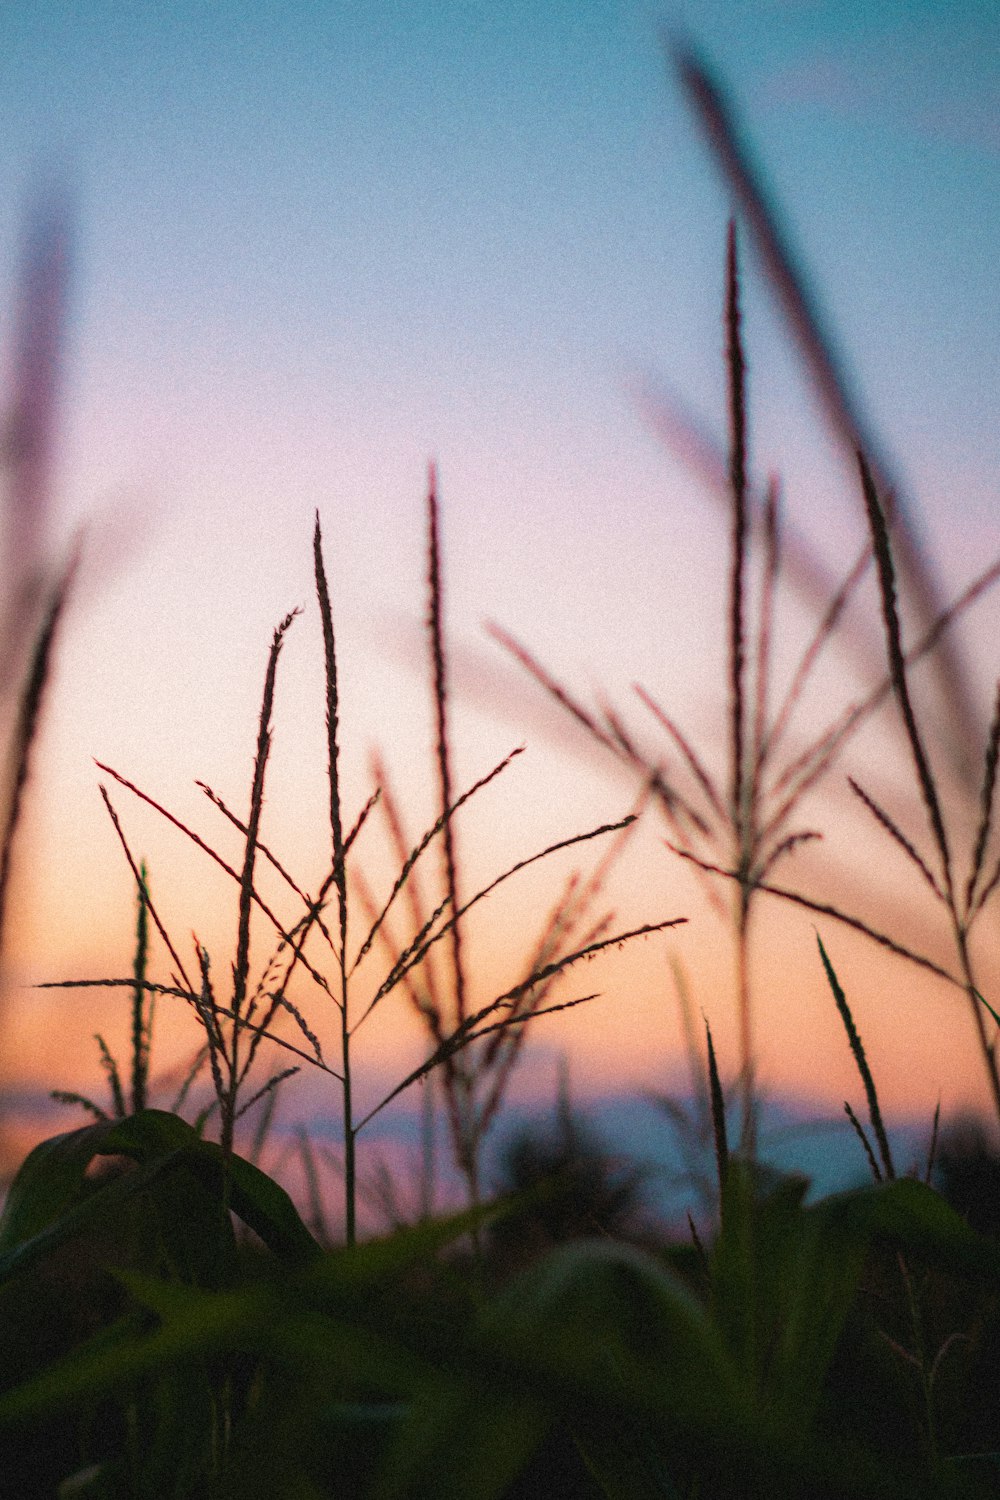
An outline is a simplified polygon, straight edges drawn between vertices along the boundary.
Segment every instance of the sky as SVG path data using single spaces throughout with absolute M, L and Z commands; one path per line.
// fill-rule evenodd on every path
M 266 818 L 275 849 L 317 886 L 325 857 L 321 645 L 311 580 L 312 517 L 321 514 L 340 650 L 346 805 L 359 809 L 370 789 L 369 751 L 381 747 L 415 836 L 435 811 L 424 640 L 427 463 L 437 463 L 452 670 L 455 783 L 466 786 L 522 742 L 528 748 L 459 828 L 469 888 L 541 846 L 629 812 L 637 788 L 500 650 L 483 623 L 499 622 L 588 703 L 605 694 L 661 749 L 630 688 L 643 682 L 719 768 L 725 760 L 726 514 L 650 418 L 668 391 L 721 443 L 726 431 L 722 314 L 725 232 L 732 203 L 669 60 L 669 39 L 687 38 L 727 90 L 947 594 L 1000 551 L 996 242 L 1000 233 L 1000 19 L 994 5 L 702 1 L 671 6 L 598 0 L 133 5 L 7 2 L 0 17 L 0 380 L 10 389 L 20 247 L 33 196 L 56 190 L 70 221 L 72 266 L 49 546 L 53 556 L 83 521 L 89 548 L 61 641 L 22 834 L 4 1019 L 6 1077 L 72 1089 L 100 1078 L 91 1032 L 126 1041 L 125 1008 L 114 992 L 32 990 L 38 980 L 128 972 L 133 886 L 98 791 L 100 759 L 224 842 L 196 777 L 245 809 L 270 631 L 291 607 L 302 606 L 283 653 Z M 649 1087 L 678 1077 L 682 1033 L 669 965 L 679 958 L 731 1071 L 736 1059 L 729 938 L 649 817 L 608 884 L 623 928 L 686 914 L 688 926 L 583 972 L 605 996 L 538 1029 L 521 1087 L 549 1091 L 564 1055 L 580 1088 Z M 865 535 L 856 478 L 821 411 L 745 234 L 742 239 L 753 476 L 781 473 L 789 518 L 832 569 L 845 568 Z M 824 928 L 892 1107 L 919 1113 L 983 1098 L 970 1021 L 955 992 L 830 923 Z M 859 1088 L 815 950 L 815 919 L 771 904 L 758 932 L 760 1074 L 774 1089 L 835 1104 Z M 857 814 L 839 772 L 824 856 L 803 854 L 810 888 L 886 916 L 919 945 L 932 904 L 886 837 Z M 198 853 L 120 789 L 114 799 L 177 933 L 197 932 L 224 968 L 235 899 Z M 573 863 L 561 857 L 473 932 L 483 986 L 499 989 Z M 899 743 L 885 723 L 866 742 L 872 784 L 926 844 L 926 819 L 899 777 Z M 368 1043 L 373 1093 L 414 1055 L 414 1027 L 380 1012 Z M 986 731 L 994 673 L 988 604 L 964 638 Z M 775 654 L 786 670 L 809 625 L 808 607 L 789 600 Z M 816 714 L 857 690 L 839 658 L 807 703 Z M 392 878 L 371 832 L 373 883 Z M 164 1020 L 166 1056 L 192 1039 Z

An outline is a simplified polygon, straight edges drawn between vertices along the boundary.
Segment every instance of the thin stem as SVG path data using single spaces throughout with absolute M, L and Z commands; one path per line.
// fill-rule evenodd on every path
M 36 734 L 46 686 L 50 673 L 53 648 L 59 624 L 79 562 L 79 545 L 77 543 L 51 595 L 45 617 L 37 637 L 20 703 L 12 750 L 13 782 L 0 841 L 0 955 L 3 948 L 14 844 L 29 774 L 31 751 Z
M 990 1041 L 986 1031 L 983 1008 L 979 1002 L 973 966 L 969 949 L 967 928 L 959 921 L 954 929 L 964 985 L 971 1010 L 979 1047 L 986 1069 L 989 1086 L 997 1115 L 1000 1120 L 1000 1070 L 998 1066 L 995 1042 Z
M 429 611 L 428 622 L 431 644 L 436 724 L 436 751 L 439 779 L 446 885 L 452 911 L 459 913 L 457 862 L 453 818 L 445 815 L 452 802 L 446 659 L 443 632 L 443 587 L 441 575 L 439 520 L 435 470 L 432 464 L 429 472 L 428 493 L 429 559 Z M 466 1017 L 464 973 L 461 948 L 460 925 L 456 920 L 452 928 L 452 947 L 454 971 L 456 1013 L 459 1023 Z
M 672 59 L 688 97 L 717 160 L 739 202 L 766 273 L 833 427 L 849 452 L 877 453 L 877 446 L 863 416 L 817 302 L 787 234 L 778 207 L 770 198 L 729 100 L 695 50 L 681 42 L 672 48 Z M 884 456 L 872 464 L 879 491 L 895 495 L 894 514 L 899 523 L 898 544 L 905 586 L 925 626 L 934 620 L 940 610 L 938 581 L 921 548 L 906 504 L 898 498 L 898 487 L 891 482 Z M 968 673 L 953 643 L 945 642 L 935 665 L 942 697 L 955 723 L 954 760 L 962 780 L 967 780 L 968 768 L 962 747 L 971 744 L 975 723 Z
M 133 969 L 135 981 L 132 1009 L 132 1057 L 131 1104 L 133 1114 L 145 1109 L 152 1024 L 153 996 L 145 991 L 148 951 L 149 905 L 147 895 L 147 868 L 143 862 L 140 866 L 140 881 L 137 904 L 136 946 Z
M 740 879 L 736 903 L 736 972 L 742 1106 L 741 1149 L 748 1154 L 754 1153 L 754 1064 L 749 947 L 750 910 L 753 891 L 749 878 L 753 857 L 754 832 L 751 816 L 753 779 L 748 780 L 746 763 L 746 694 L 745 605 L 747 550 L 748 543 L 745 360 L 742 346 L 739 275 L 735 221 L 729 220 L 726 265 L 726 312 L 730 439 L 730 480 L 732 499 L 732 534 L 729 613 L 730 649 L 730 811 Z
M 737 892 L 736 973 L 740 1052 L 741 1127 L 740 1147 L 742 1154 L 753 1157 L 756 1145 L 756 1096 L 754 1044 L 753 1037 L 750 950 L 751 898 L 754 888 L 741 878 Z
M 353 1121 L 350 1034 L 346 1001 L 340 1008 L 341 1032 L 342 1086 L 344 1129 L 345 1237 L 349 1246 L 356 1244 L 356 1128 Z
M 339 773 L 339 702 L 335 640 L 330 600 L 323 558 L 320 520 L 317 512 L 314 533 L 314 565 L 317 596 L 321 615 L 324 649 L 328 770 L 334 882 L 338 897 L 340 950 L 339 954 L 340 992 L 339 1001 L 342 1075 L 345 1215 L 345 1236 L 348 1246 L 356 1242 L 356 1169 L 355 1150 L 356 1130 L 353 1124 L 347 950 L 348 903 Z
M 923 744 L 910 697 L 896 601 L 895 574 L 885 515 L 864 456 L 859 450 L 858 460 L 864 497 L 879 575 L 886 642 L 893 688 L 899 704 L 912 754 L 922 795 L 941 860 L 944 888 L 950 909 L 956 911 L 949 844 L 933 774 Z
M 730 734 L 731 738 L 730 797 L 734 826 L 740 829 L 744 820 L 744 748 L 745 728 L 744 681 L 745 675 L 744 606 L 747 539 L 746 473 L 745 366 L 740 333 L 739 279 L 735 223 L 731 219 L 728 226 L 726 275 L 726 313 L 730 435 L 730 477 L 732 500 L 732 538 L 729 615 Z

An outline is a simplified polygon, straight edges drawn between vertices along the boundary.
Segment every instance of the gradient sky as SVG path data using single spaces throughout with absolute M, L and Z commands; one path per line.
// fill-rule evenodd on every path
M 992 3 L 697 3 L 672 7 L 598 0 L 133 5 L 7 2 L 0 16 L 0 348 L 10 348 L 18 242 L 32 185 L 56 175 L 73 201 L 74 261 L 55 533 L 92 517 L 91 564 L 69 622 L 38 762 L 12 956 L 19 980 L 122 970 L 128 956 L 131 886 L 100 803 L 92 757 L 107 761 L 213 833 L 194 778 L 245 804 L 262 673 L 272 626 L 296 603 L 308 607 L 288 640 L 268 813 L 275 842 L 309 881 L 322 866 L 322 723 L 309 547 L 313 510 L 322 515 L 343 660 L 347 773 L 354 806 L 365 796 L 368 746 L 381 744 L 418 825 L 434 804 L 426 772 L 431 720 L 419 663 L 426 463 L 439 463 L 450 628 L 457 650 L 457 779 L 468 782 L 522 740 L 531 748 L 463 838 L 472 882 L 549 840 L 626 812 L 632 792 L 506 663 L 481 626 L 498 619 L 583 695 L 600 688 L 622 703 L 634 678 L 646 683 L 721 763 L 725 520 L 651 428 L 636 393 L 652 380 L 677 391 L 710 432 L 724 435 L 721 304 L 727 196 L 663 55 L 662 28 L 687 33 L 728 86 L 943 577 L 957 585 L 998 550 L 998 244 L 1000 240 L 1000 14 Z M 755 473 L 781 470 L 795 522 L 830 560 L 850 557 L 863 533 L 858 499 L 751 260 L 745 289 Z M 862 1025 L 895 1103 L 922 1109 L 976 1095 L 978 1082 L 959 1003 L 835 933 Z M 600 970 L 612 1000 L 551 1025 L 533 1066 L 544 1082 L 564 1046 L 587 1084 L 663 1081 L 679 1040 L 663 945 L 648 943 L 623 982 Z M 837 1101 L 856 1087 L 818 969 L 810 922 L 767 924 L 774 964 L 759 1018 L 766 1075 L 778 1085 Z M 68 1087 L 93 1074 L 89 1035 L 120 1003 L 31 993 L 11 1000 L 6 1068 Z M 211 942 L 226 930 L 211 877 L 122 794 L 118 801 L 175 923 Z M 667 859 L 654 828 L 615 892 L 625 923 L 700 912 L 692 882 Z M 701 917 L 673 942 L 733 1062 L 724 937 Z M 512 933 L 552 887 L 531 887 L 484 938 L 484 973 L 501 977 Z M 985 714 L 997 665 L 980 653 Z M 995 640 L 996 618 L 979 615 L 978 640 Z

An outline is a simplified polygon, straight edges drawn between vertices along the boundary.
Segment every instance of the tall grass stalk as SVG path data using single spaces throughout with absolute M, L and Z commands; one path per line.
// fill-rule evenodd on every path
M 966 661 L 941 625 L 948 614 L 933 568 L 920 544 L 911 514 L 854 396 L 813 294 L 725 94 L 696 50 L 682 41 L 670 47 L 674 66 L 716 160 L 742 208 L 766 274 L 835 431 L 848 453 L 859 455 L 865 504 L 877 564 L 891 686 L 899 707 L 920 795 L 927 813 L 939 865 L 940 887 L 914 848 L 869 797 L 855 786 L 867 806 L 917 865 L 948 912 L 961 972 L 994 1105 L 1000 1119 L 1000 1073 L 981 1009 L 968 944 L 969 927 L 991 893 L 988 879 L 979 884 L 990 827 L 996 768 L 996 742 L 1000 732 L 1000 696 L 988 735 L 984 772 L 978 781 L 972 749 L 980 735 Z M 948 731 L 941 735 L 953 770 L 968 797 L 979 796 L 980 821 L 963 897 L 954 889 L 950 849 L 936 777 L 911 704 L 895 596 L 898 582 L 914 610 L 918 629 L 935 636 L 934 671 L 944 709 L 936 721 Z
M 65 338 L 71 239 L 68 206 L 64 195 L 51 189 L 36 193 L 27 213 L 17 290 L 11 392 L 3 416 L 0 456 L 4 510 L 3 600 L 0 604 L 0 697 L 13 716 L 5 729 L 3 811 L 0 826 L 0 959 L 4 956 L 14 848 L 30 767 L 31 753 L 52 668 L 56 637 L 79 566 L 81 545 L 78 537 L 54 579 L 49 554 L 58 415 Z
M 780 487 L 772 480 L 761 498 L 754 494 L 748 480 L 746 362 L 741 335 L 740 272 L 735 224 L 730 223 L 726 243 L 725 302 L 730 530 L 727 619 L 728 762 L 725 781 L 716 776 L 674 718 L 643 685 L 633 684 L 636 697 L 664 731 L 678 766 L 639 750 L 618 715 L 608 710 L 595 716 L 551 676 L 522 644 L 495 625 L 490 632 L 593 737 L 642 777 L 669 825 L 671 846 L 706 874 L 722 868 L 705 855 L 721 850 L 735 887 L 732 915 L 741 1112 L 740 1150 L 748 1156 L 755 1153 L 757 1094 L 753 1011 L 751 939 L 756 902 L 772 871 L 805 843 L 820 837 L 816 829 L 795 825 L 800 803 L 827 771 L 865 716 L 861 711 L 833 739 L 829 730 L 810 738 L 808 751 L 782 763 L 777 756 L 812 674 L 834 636 L 845 609 L 865 570 L 856 562 L 818 610 L 819 619 L 776 710 L 771 708 L 771 648 L 776 595 L 783 578 L 783 523 Z M 749 610 L 753 534 L 763 537 L 756 610 Z
M 750 988 L 750 922 L 753 888 L 749 878 L 754 853 L 755 767 L 746 765 L 746 714 L 745 601 L 748 541 L 747 500 L 747 451 L 745 362 L 741 334 L 740 294 L 735 221 L 730 220 L 727 235 L 726 268 L 726 322 L 730 439 L 730 478 L 732 497 L 732 531 L 729 612 L 729 667 L 731 739 L 730 786 L 730 817 L 738 853 L 739 882 L 737 889 L 736 936 L 736 977 L 742 1107 L 742 1149 L 752 1155 L 755 1148 L 755 1071 Z M 758 714 L 758 747 L 763 741 L 763 728 Z M 772 536 L 777 527 L 772 514 Z M 758 697 L 763 704 L 763 683 Z M 762 622 L 761 641 L 766 639 Z M 758 660 L 764 657 L 763 644 Z
M 963 983 L 967 995 L 977 1039 L 997 1117 L 1000 1124 L 1000 1077 L 994 1044 L 988 1037 L 969 947 L 969 930 L 1000 879 L 1000 858 L 996 862 L 995 873 L 982 883 L 985 854 L 991 827 L 996 781 L 997 749 L 1000 738 L 1000 687 L 986 741 L 979 797 L 980 818 L 970 854 L 968 873 L 961 890 L 956 886 L 950 842 L 936 780 L 910 695 L 896 596 L 896 575 L 885 512 L 865 457 L 859 451 L 858 458 L 862 490 L 877 563 L 888 660 L 893 689 L 901 715 L 939 867 L 937 879 L 920 855 L 868 795 L 862 798 L 925 876 L 939 902 L 947 909 Z
M 847 454 L 866 453 L 879 494 L 891 496 L 901 573 L 920 626 L 927 630 L 941 614 L 945 603 L 935 573 L 920 543 L 908 504 L 853 391 L 814 292 L 793 246 L 778 205 L 766 185 L 729 98 L 696 48 L 680 38 L 667 41 L 668 56 L 714 158 L 741 209 L 765 273 L 834 432 Z M 968 748 L 976 734 L 976 713 L 966 664 L 956 646 L 944 639 L 934 666 L 938 685 L 955 731 L 951 739 L 954 762 L 964 780 L 969 772 Z
M 552 999 L 554 988 L 573 964 L 617 942 L 675 925 L 672 921 L 611 935 L 612 912 L 594 912 L 611 866 L 619 858 L 635 824 L 637 814 L 557 842 L 511 867 L 467 901 L 460 896 L 460 870 L 455 814 L 463 803 L 512 761 L 513 754 L 465 795 L 453 800 L 447 645 L 445 636 L 439 506 L 435 471 L 431 468 L 427 493 L 428 555 L 428 635 L 435 732 L 434 754 L 440 812 L 431 834 L 441 834 L 441 874 L 438 895 L 426 897 L 415 860 L 429 840 L 428 834 L 410 855 L 398 805 L 378 760 L 382 807 L 403 873 L 396 885 L 407 884 L 411 918 L 418 932 L 430 931 L 440 919 L 438 935 L 448 935 L 448 944 L 438 948 L 427 945 L 418 966 L 410 963 L 379 915 L 372 921 L 425 1028 L 431 1052 L 419 1074 L 430 1079 L 429 1065 L 439 1064 L 438 1088 L 443 1101 L 453 1157 L 465 1182 L 470 1203 L 477 1203 L 481 1192 L 481 1158 L 486 1139 L 500 1111 L 531 1022 L 536 1018 L 594 998 L 587 995 L 568 1002 Z M 471 1012 L 461 932 L 466 913 L 502 882 L 539 860 L 606 835 L 613 840 L 588 881 L 572 876 L 530 951 L 519 982 L 484 1010 Z M 423 1100 L 423 1202 L 427 1203 L 433 1171 L 433 1097 Z M 361 892 L 372 914 L 371 893 Z M 497 1006 L 508 1013 L 490 1020 Z
M 451 803 L 451 745 L 449 729 L 449 692 L 443 622 L 444 606 L 436 468 L 432 465 L 429 471 L 427 495 L 428 533 L 428 620 L 435 726 L 435 750 L 442 835 L 443 891 L 452 915 L 449 948 L 455 1024 L 463 1025 L 467 1017 L 466 983 L 460 914 L 458 863 L 454 820 L 447 814 Z M 447 1056 L 443 1066 L 444 1090 L 449 1105 L 455 1154 L 468 1186 L 470 1203 L 475 1206 L 480 1200 L 479 1158 L 473 1096 L 474 1085 L 466 1064 L 466 1057 Z
M 131 1077 L 132 1111 L 137 1112 L 146 1107 L 149 1064 L 156 996 L 145 989 L 149 946 L 149 909 L 147 872 L 144 862 L 140 868 L 141 879 L 137 903 L 136 945 L 133 966 L 135 984 L 132 1003 L 131 1052 L 132 1062 Z
M 846 612 L 881 545 L 874 537 L 839 580 L 833 580 L 811 546 L 785 526 L 777 481 L 773 479 L 761 498 L 748 478 L 745 363 L 741 337 L 735 229 L 728 232 L 725 312 L 729 439 L 726 457 L 675 401 L 645 400 L 659 428 L 716 496 L 724 493 L 730 512 L 728 627 L 728 793 L 668 711 L 640 684 L 636 695 L 665 732 L 681 773 L 639 751 L 617 715 L 591 713 L 510 634 L 493 625 L 492 634 L 604 749 L 648 778 L 671 831 L 669 846 L 703 876 L 723 874 L 734 884 L 733 922 L 744 1150 L 754 1150 L 755 1055 L 750 956 L 751 919 L 758 895 L 769 891 L 846 924 L 967 990 L 994 1099 L 1000 1112 L 998 1070 L 988 1038 L 968 949 L 968 927 L 1000 883 L 1000 869 L 983 864 L 990 833 L 1000 727 L 1000 696 L 988 737 L 985 772 L 973 788 L 968 750 L 977 735 L 966 669 L 949 637 L 949 627 L 1000 578 L 1000 564 L 993 563 L 951 605 L 943 605 L 933 570 L 922 553 L 907 508 L 893 492 L 891 511 L 903 585 L 917 621 L 919 638 L 907 652 L 899 642 L 888 672 L 808 739 L 805 748 L 778 757 L 823 651 L 847 635 L 867 678 L 878 655 L 870 629 L 860 638 L 847 629 Z M 864 802 L 914 860 L 950 913 L 962 978 L 831 903 L 815 901 L 773 881 L 775 868 L 819 831 L 796 825 L 800 803 L 826 778 L 859 728 L 898 690 L 906 670 L 925 658 L 932 659 L 949 729 L 949 763 L 965 794 L 978 796 L 981 815 L 963 903 L 951 882 L 947 837 L 928 760 L 914 749 L 913 725 L 904 725 L 941 865 L 940 881 L 869 795 L 852 783 Z M 877 451 L 812 293 L 721 89 L 693 48 L 678 42 L 669 49 L 686 96 L 745 218 L 760 260 L 838 438 L 850 454 Z M 779 583 L 797 588 L 817 616 L 816 626 L 774 712 L 769 709 L 771 618 Z M 762 552 L 756 623 L 747 619 L 748 571 L 754 541 Z M 869 487 L 889 496 L 888 464 L 880 459 Z M 879 565 L 883 601 L 887 539 Z
M 8 753 L 8 772 L 10 779 L 0 841 L 0 955 L 5 951 L 6 926 L 15 839 L 22 813 L 24 797 L 29 777 L 31 755 L 38 728 L 46 687 L 50 676 L 57 633 L 79 564 L 79 546 L 74 548 L 51 593 L 42 623 L 35 642 L 21 694 L 12 738 Z
M 368 917 L 361 941 L 351 939 L 349 858 L 381 795 L 380 786 L 369 796 L 348 832 L 343 812 L 336 639 L 318 515 L 313 531 L 313 570 L 323 641 L 331 859 L 316 896 L 310 895 L 263 838 L 262 819 L 279 656 L 297 610 L 287 615 L 273 634 L 263 689 L 248 815 L 240 819 L 210 786 L 198 782 L 208 801 L 244 839 L 240 867 L 229 862 L 200 834 L 121 773 L 99 763 L 101 769 L 197 846 L 237 886 L 237 915 L 231 998 L 220 999 L 208 951 L 195 935 L 196 978 L 191 978 L 156 906 L 105 786 L 102 797 L 136 883 L 139 912 L 136 951 L 131 977 L 57 982 L 58 987 L 127 987 L 132 995 L 132 1110 L 148 1099 L 150 1011 L 156 996 L 180 997 L 194 1011 L 206 1039 L 182 1088 L 185 1094 L 203 1063 L 211 1075 L 225 1161 L 232 1157 L 237 1123 L 259 1102 L 268 1116 L 276 1089 L 306 1061 L 334 1080 L 340 1092 L 343 1124 L 344 1233 L 348 1244 L 357 1239 L 358 1134 L 400 1094 L 440 1069 L 456 1155 L 474 1201 L 479 1193 L 479 1153 L 500 1105 L 529 1023 L 594 999 L 591 993 L 556 999 L 552 988 L 575 964 L 615 945 L 677 925 L 678 918 L 613 932 L 609 913 L 588 923 L 584 918 L 621 843 L 611 842 L 606 863 L 581 891 L 572 885 L 518 981 L 482 1005 L 470 1006 L 462 980 L 461 944 L 454 935 L 468 913 L 506 881 L 539 861 L 603 837 L 625 839 L 636 815 L 559 840 L 511 866 L 468 898 L 460 898 L 456 838 L 444 839 L 460 809 L 506 771 L 520 752 L 516 749 L 457 796 L 452 791 L 436 492 L 432 484 L 429 503 L 432 687 L 437 726 L 435 761 L 440 807 L 433 826 L 405 853 L 401 822 L 394 808 L 399 869 L 387 899 L 379 905 L 356 879 Z M 431 1039 L 429 1054 L 359 1118 L 355 1103 L 355 1041 L 358 1031 L 390 994 L 400 989 L 416 999 Z M 288 990 L 299 975 L 312 982 L 335 1008 L 340 1054 L 337 1067 L 327 1064 L 318 1038 Z M 437 841 L 444 845 L 442 893 L 432 904 L 423 902 L 416 887 L 422 855 Z M 261 893 L 256 876 L 263 861 L 304 910 L 289 923 Z M 294 1061 L 250 1093 L 250 1074 L 265 1041 L 290 1055 Z M 251 981 L 254 913 L 273 928 L 277 940 L 255 983 Z M 357 1000 L 360 972 L 377 941 L 389 952 L 389 968 L 369 990 L 366 1004 Z M 409 887 L 414 931 L 398 944 L 388 929 L 394 904 Z M 171 968 L 170 984 L 149 977 L 148 942 L 152 926 L 164 944 Z M 417 983 L 437 952 L 450 954 L 451 983 L 447 991 Z M 99 1044 L 112 1087 L 115 1114 L 128 1107 L 118 1065 L 103 1040 Z M 336 965 L 332 980 L 311 951 L 319 940 Z M 277 1027 L 285 1017 L 300 1033 L 293 1042 Z M 104 1110 L 79 1095 L 72 1100 L 105 1119 Z M 323 911 L 331 898 L 337 902 L 336 920 L 329 926 Z
M 4 598 L 0 613 L 0 695 L 19 685 L 24 674 L 25 649 L 38 628 L 38 613 L 48 586 L 50 571 L 50 539 L 67 313 L 72 234 L 67 194 L 51 184 L 35 191 L 27 211 L 17 289 L 12 366 L 12 386 L 0 441 L 0 464 L 4 477 Z
M 131 1009 L 129 1091 L 127 1095 L 123 1080 L 123 1071 L 104 1037 L 97 1033 L 94 1038 L 110 1088 L 111 1116 L 93 1098 L 75 1091 L 53 1090 L 49 1096 L 58 1102 L 82 1107 L 98 1120 L 121 1119 L 148 1107 L 149 1073 L 156 995 L 147 983 L 147 964 L 149 952 L 149 927 L 150 901 L 146 866 L 144 861 L 136 873 L 138 882 L 136 932 L 133 962 L 133 988 Z
M 420 1110 L 420 1164 L 418 1178 L 419 1217 L 427 1221 L 434 1212 L 438 1174 L 437 1075 L 431 1072 L 421 1083 Z M 418 971 L 408 971 L 402 982 L 403 992 L 412 1011 L 429 1030 L 437 1045 L 443 1040 L 439 1023 L 444 1011 L 434 956 L 432 951 Z M 371 777 L 380 790 L 380 804 L 388 828 L 392 849 L 400 868 L 404 868 L 410 853 L 400 807 L 392 787 L 388 768 L 379 752 L 374 751 L 371 758 Z M 422 931 L 428 918 L 418 871 L 405 886 L 410 925 L 414 931 Z M 379 915 L 376 899 L 361 871 L 355 874 L 355 889 L 364 909 L 370 926 L 375 924 Z M 379 925 L 379 940 L 393 967 L 400 959 L 401 947 L 388 921 Z
M 335 642 L 331 607 L 323 557 L 320 520 L 317 512 L 313 542 L 315 582 L 320 611 L 324 651 L 329 808 L 333 860 L 332 871 L 337 903 L 338 933 L 337 963 L 339 984 L 336 1002 L 339 1010 L 344 1163 L 345 1238 L 350 1246 L 356 1239 L 356 1134 L 354 1125 L 351 1059 L 351 1036 L 348 1005 L 348 903 L 339 772 L 339 702 Z
M 953 1333 L 945 1337 L 933 1357 L 928 1342 L 928 1317 L 923 1294 L 927 1280 L 917 1277 L 908 1257 L 897 1247 L 895 1256 L 903 1286 L 912 1348 L 907 1348 L 883 1331 L 884 1340 L 904 1362 L 917 1372 L 920 1385 L 924 1435 L 930 1467 L 940 1475 L 940 1449 L 934 1387 L 942 1360 L 961 1335 Z M 845 993 L 821 939 L 816 935 L 823 966 L 849 1041 L 849 1045 L 865 1089 L 870 1122 L 878 1147 L 878 1160 L 863 1126 L 849 1104 L 845 1102 L 845 1111 L 865 1151 L 876 1184 L 895 1182 L 897 1176 L 873 1075 Z M 936 1107 L 934 1117 L 925 1180 L 929 1180 L 937 1139 L 940 1109 Z

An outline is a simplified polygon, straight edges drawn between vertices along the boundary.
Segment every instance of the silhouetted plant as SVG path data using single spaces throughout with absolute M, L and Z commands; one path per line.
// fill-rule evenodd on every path
M 592 1123 L 572 1105 L 566 1089 L 562 1087 L 553 1116 L 525 1120 L 505 1139 L 493 1174 L 494 1190 L 502 1195 L 513 1195 L 515 1205 L 491 1226 L 490 1248 L 502 1267 L 520 1266 L 555 1246 L 594 1236 L 623 1240 L 641 1236 L 648 1227 L 644 1191 L 649 1173 L 629 1159 L 612 1152 Z
M 1000 1239 L 1000 1156 L 995 1139 L 975 1116 L 957 1118 L 943 1131 L 936 1151 L 934 1179 L 945 1199 L 980 1233 Z

